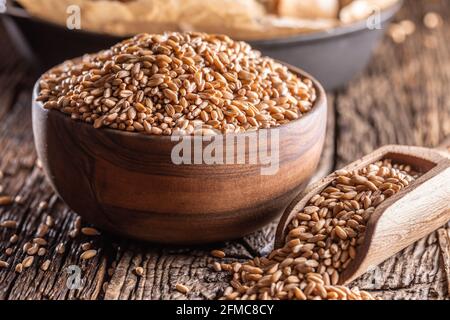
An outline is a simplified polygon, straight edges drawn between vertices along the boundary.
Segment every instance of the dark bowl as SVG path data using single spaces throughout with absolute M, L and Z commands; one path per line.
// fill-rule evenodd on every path
M 291 37 L 257 41 L 248 41 L 252 46 L 266 55 L 285 62 L 303 69 L 318 79 L 327 90 L 342 88 L 359 72 L 365 68 L 371 57 L 374 49 L 379 43 L 385 31 L 387 25 L 401 7 L 402 0 L 380 13 L 380 29 L 368 29 L 366 21 L 362 21 L 322 32 L 300 35 Z M 109 35 L 78 30 L 72 30 L 38 19 L 30 17 L 26 11 L 11 4 L 8 8 L 7 13 L 0 15 L 11 37 L 22 54 L 42 71 L 46 70 L 62 61 L 76 57 L 88 52 L 96 52 L 113 45 L 124 38 Z
M 327 90 L 331 90 L 344 88 L 353 77 L 365 69 L 371 58 L 374 50 L 379 44 L 388 25 L 402 6 L 403 0 L 398 2 L 380 13 L 379 29 L 369 29 L 366 20 L 335 28 L 325 32 L 307 34 L 286 38 L 256 41 L 250 41 L 251 45 L 266 55 L 293 65 L 300 67 L 318 79 Z
M 47 177 L 54 189 L 70 208 L 92 223 L 103 229 L 130 237 L 154 242 L 177 244 L 195 244 L 220 241 L 238 238 L 259 229 L 280 215 L 297 194 L 305 188 L 314 172 L 319 161 L 325 138 L 327 106 L 325 92 L 319 83 L 301 70 L 290 66 L 290 71 L 311 78 L 317 91 L 317 100 L 312 111 L 298 119 L 276 129 L 266 129 L 266 134 L 279 134 L 278 143 L 267 142 L 268 154 L 279 154 L 273 162 L 279 169 L 262 175 L 261 169 L 267 166 L 262 161 L 208 165 L 203 162 L 197 165 L 173 163 L 172 152 L 178 143 L 167 136 L 153 136 L 110 129 L 94 129 L 91 124 L 73 120 L 59 111 L 43 109 L 42 103 L 35 101 L 38 91 L 38 82 L 35 87 L 32 110 L 35 145 Z M 233 156 L 235 160 L 239 144 L 236 138 L 242 134 L 212 136 L 212 140 L 223 137 L 232 138 Z M 245 160 L 258 156 L 258 148 L 245 147 Z M 186 138 L 191 147 L 197 144 L 191 136 Z M 210 142 L 203 142 L 203 150 Z M 194 155 L 194 149 L 189 154 Z

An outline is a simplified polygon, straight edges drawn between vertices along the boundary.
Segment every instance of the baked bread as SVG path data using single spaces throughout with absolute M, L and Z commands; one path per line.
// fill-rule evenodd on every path
M 339 11 L 339 0 L 279 0 L 277 5 L 278 9 L 278 15 L 284 17 L 291 17 L 303 19 L 337 19 Z
M 166 31 L 199 31 L 213 33 L 226 34 L 235 39 L 249 40 L 282 37 L 331 29 L 342 23 L 346 23 L 365 18 L 370 15 L 374 4 L 383 9 L 399 0 L 16 0 L 33 16 L 65 26 L 68 18 L 67 7 L 75 5 L 81 9 L 81 28 L 85 30 L 121 36 L 127 36 L 143 32 L 152 33 L 162 33 Z

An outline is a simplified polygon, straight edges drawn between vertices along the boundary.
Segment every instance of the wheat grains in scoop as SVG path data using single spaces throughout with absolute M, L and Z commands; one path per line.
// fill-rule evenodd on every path
M 43 102 L 45 108 L 59 110 L 75 119 L 90 123 L 96 128 L 106 127 L 155 135 L 192 134 L 199 130 L 204 134 L 217 132 L 236 133 L 280 126 L 298 118 L 310 111 L 316 98 L 315 90 L 310 79 L 303 79 L 289 71 L 286 67 L 267 57 L 263 57 L 244 42 L 233 41 L 229 37 L 199 33 L 169 33 L 162 35 L 141 34 L 118 44 L 108 50 L 85 56 L 77 60 L 68 61 L 52 69 L 41 77 L 39 100 Z
M 420 175 L 407 165 L 398 164 L 386 159 L 354 171 L 339 170 L 334 175 L 333 181 L 322 191 L 310 199 L 308 203 L 289 224 L 284 247 L 275 250 L 267 257 L 256 258 L 241 264 L 236 262 L 231 265 L 221 264 L 221 270 L 230 270 L 233 275 L 229 286 L 225 291 L 222 299 L 233 300 L 237 299 L 318 300 L 326 299 L 335 300 L 370 300 L 375 299 L 370 293 L 342 286 L 338 286 L 340 275 L 354 260 L 358 249 L 364 240 L 366 225 L 378 206 L 386 200 L 410 185 Z

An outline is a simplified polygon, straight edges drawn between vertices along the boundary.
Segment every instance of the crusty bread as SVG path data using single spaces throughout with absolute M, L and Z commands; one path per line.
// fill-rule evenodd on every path
M 277 14 L 278 10 L 279 0 L 256 0 L 260 3 L 265 7 L 267 13 L 272 14 Z
M 338 17 L 339 9 L 339 0 L 279 0 L 277 5 L 278 11 L 278 16 L 306 19 L 335 19 Z
M 85 30 L 123 36 L 144 32 L 155 33 L 161 33 L 165 31 L 197 31 L 226 34 L 236 39 L 266 39 L 327 30 L 335 27 L 343 22 L 347 23 L 359 19 L 364 19 L 370 11 L 366 10 L 369 4 L 377 4 L 382 8 L 399 0 L 206 0 L 113 0 L 109 1 L 101 0 L 16 0 L 32 15 L 62 25 L 66 25 L 68 17 L 67 8 L 74 5 L 79 6 L 81 13 L 81 27 Z M 339 13 L 340 5 L 345 5 L 344 10 Z

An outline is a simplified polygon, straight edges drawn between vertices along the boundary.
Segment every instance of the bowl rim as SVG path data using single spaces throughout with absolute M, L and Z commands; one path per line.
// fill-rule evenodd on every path
M 85 125 L 96 131 L 99 130 L 111 135 L 134 137 L 142 139 L 151 139 L 160 141 L 163 140 L 168 140 L 172 141 L 173 137 L 179 137 L 191 139 L 203 136 L 185 135 L 176 136 L 172 135 L 160 135 L 146 134 L 138 132 L 132 132 L 104 127 L 97 129 L 95 129 L 91 123 L 87 123 L 83 121 L 71 119 L 70 116 L 58 110 L 49 110 L 44 108 L 42 102 L 37 100 L 39 89 L 39 83 L 41 79 L 40 76 L 33 87 L 32 100 L 32 108 L 39 108 L 41 112 L 51 113 L 66 121 L 69 120 L 80 125 Z M 318 80 L 305 71 L 292 65 L 273 59 L 277 62 L 287 67 L 288 70 L 300 76 L 311 80 L 316 90 L 316 94 L 317 98 L 313 105 L 312 110 L 307 113 L 303 116 L 297 119 L 276 127 L 272 127 L 264 129 L 260 129 L 251 132 L 256 132 L 264 130 L 269 131 L 275 129 L 283 130 L 283 128 L 288 129 L 289 127 L 293 127 L 297 124 L 304 121 L 319 112 L 321 108 L 325 108 L 325 112 L 327 112 L 327 99 L 325 90 Z M 210 137 L 220 136 L 224 137 L 235 136 L 240 136 L 246 134 L 246 132 L 242 133 L 230 133 L 214 135 Z
M 283 44 L 287 45 L 291 44 L 306 43 L 323 40 L 331 38 L 343 36 L 354 33 L 363 31 L 367 29 L 366 19 L 365 19 L 321 31 L 295 34 L 286 36 L 274 37 L 266 39 L 239 39 L 239 41 L 246 41 L 252 45 L 265 46 L 276 44 Z M 121 36 L 87 30 L 67 30 L 60 25 L 56 23 L 32 16 L 23 8 L 12 5 L 8 5 L 5 14 L 12 17 L 27 19 L 48 25 L 54 27 L 79 34 L 94 37 L 102 36 L 112 41 L 114 40 L 119 41 L 133 36 L 131 35 L 125 36 Z M 381 11 L 381 22 L 384 23 L 393 17 L 397 13 L 404 3 L 404 0 L 398 0 L 394 3 Z

